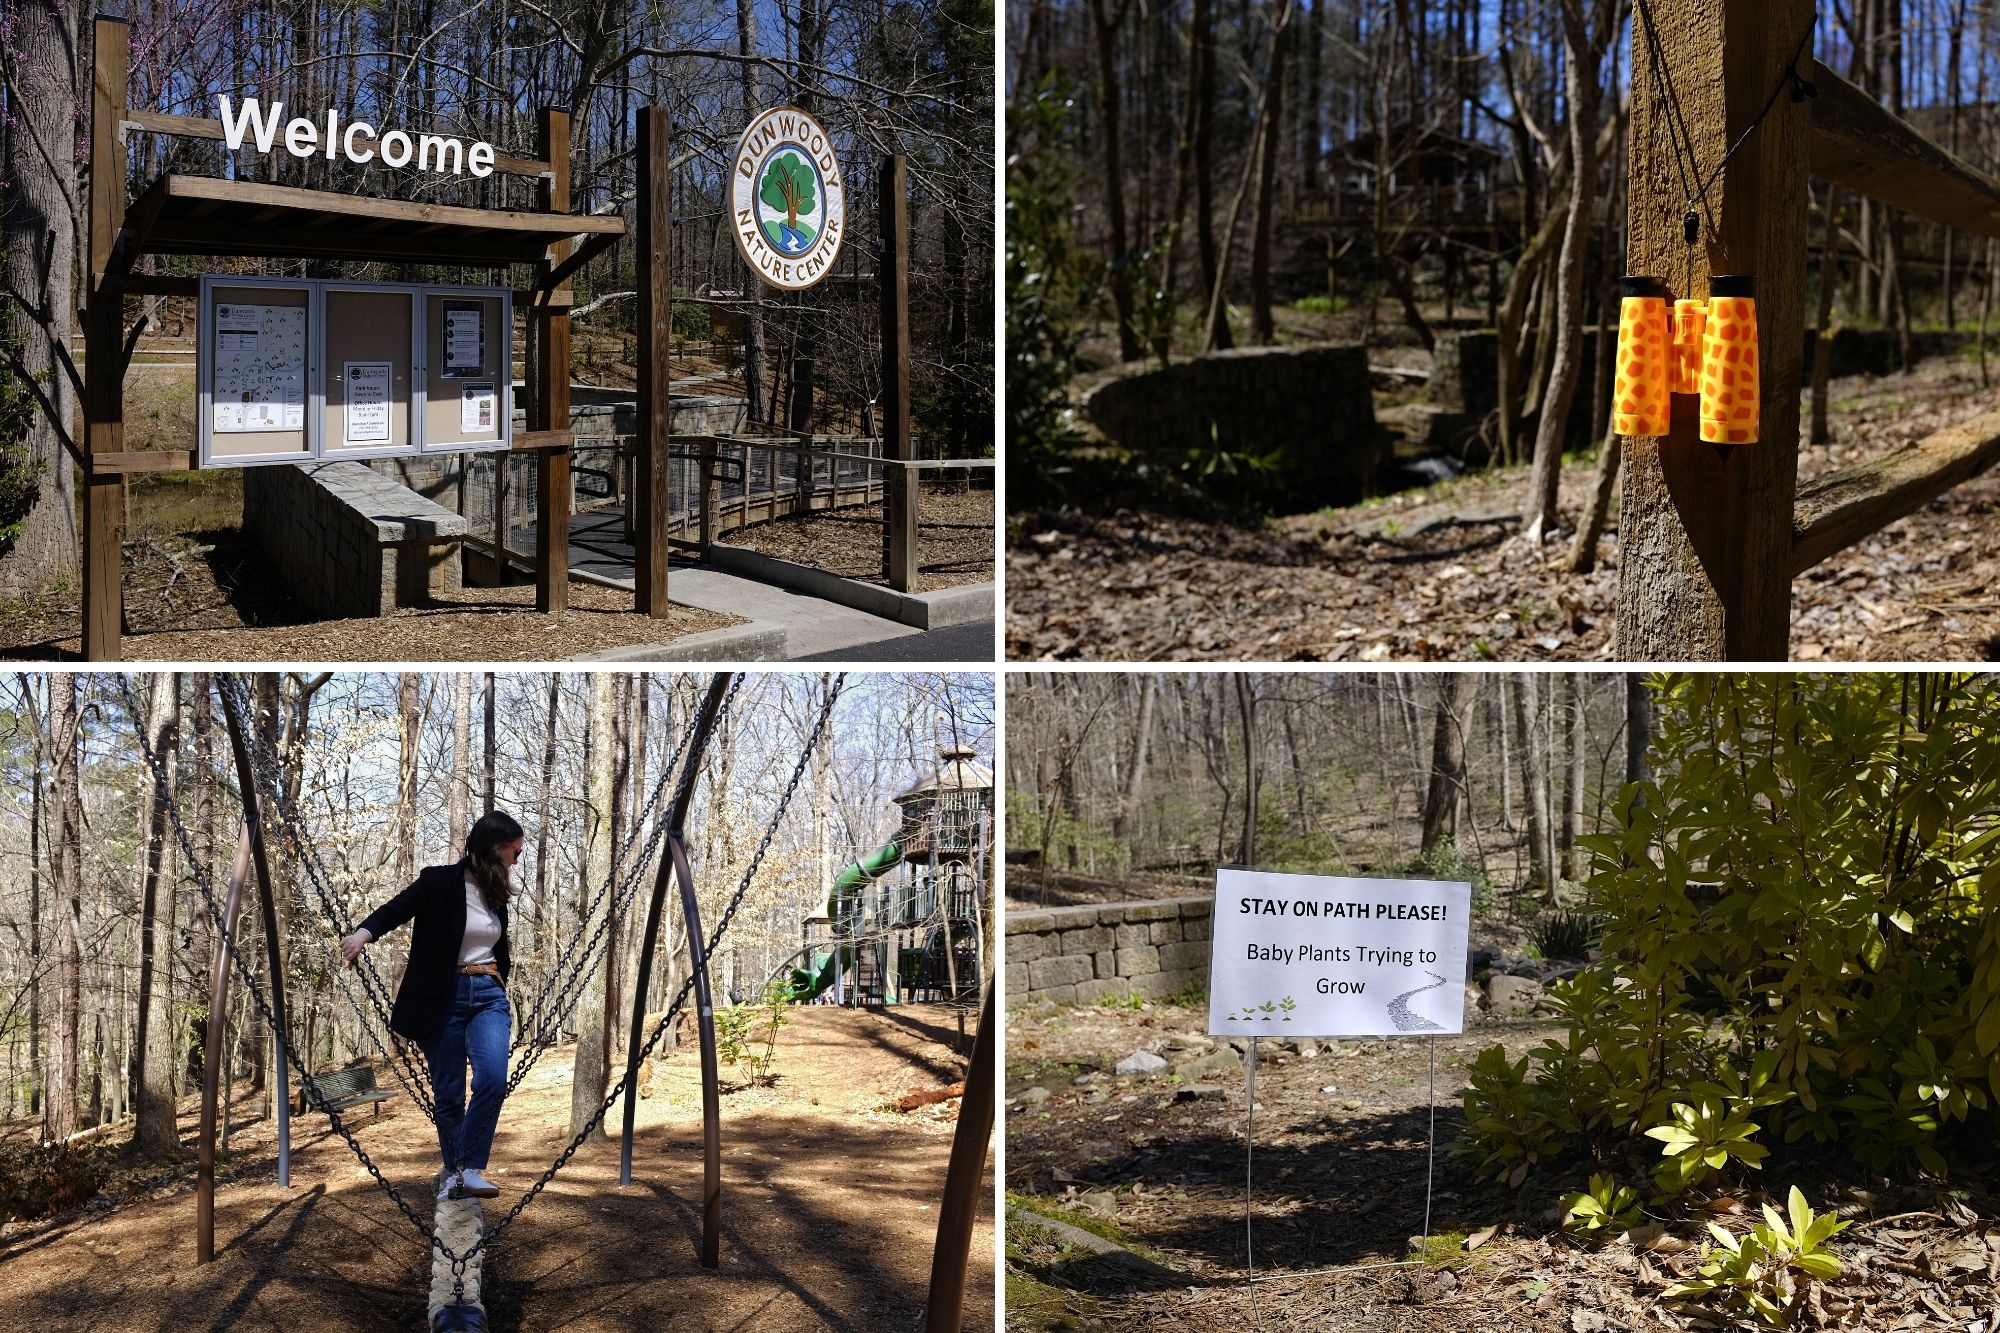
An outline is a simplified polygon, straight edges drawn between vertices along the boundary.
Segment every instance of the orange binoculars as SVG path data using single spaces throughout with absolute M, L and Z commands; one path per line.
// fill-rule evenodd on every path
M 1614 431 L 1627 436 L 1666 436 L 1670 431 L 1670 394 L 1700 394 L 1700 438 L 1708 443 L 1726 445 L 1753 443 L 1758 439 L 1759 405 L 1758 339 L 1753 276 L 1717 275 L 1711 278 L 1709 299 L 1676 299 L 1669 319 L 1664 282 L 1652 276 L 1623 277 L 1614 395 Z

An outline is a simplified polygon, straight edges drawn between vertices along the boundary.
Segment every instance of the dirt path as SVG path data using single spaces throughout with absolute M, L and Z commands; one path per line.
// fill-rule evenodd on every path
M 950 1045 L 957 1022 L 943 1006 L 910 1006 L 874 1014 L 820 1007 L 795 1009 L 779 1040 L 775 1087 L 732 1092 L 723 1097 L 722 1264 L 716 1273 L 700 1268 L 702 1161 L 697 1057 L 692 1044 L 657 1066 L 653 1096 L 640 1102 L 632 1186 L 619 1187 L 617 1141 L 587 1145 L 500 1240 L 488 1271 L 490 1317 L 495 1330 L 919 1329 L 957 1101 L 905 1114 L 882 1108 L 896 1097 L 963 1077 Z M 426 1244 L 315 1113 L 295 1117 L 292 1188 L 276 1187 L 273 1131 L 247 1095 L 237 1103 L 233 1155 L 218 1193 L 217 1262 L 195 1267 L 192 1166 L 129 1201 L 101 1195 L 77 1217 L 59 1223 L 9 1227 L 0 1241 L 0 1328 L 55 1332 L 114 1329 L 421 1329 L 429 1274 Z M 573 1047 L 549 1051 L 503 1110 L 490 1173 L 503 1188 L 499 1209 L 511 1207 L 566 1142 Z M 427 1222 L 436 1143 L 421 1113 L 399 1097 L 376 1120 L 363 1111 L 353 1125 L 362 1144 Z M 965 1327 L 990 1330 L 994 1323 L 991 1209 L 984 1208 L 973 1241 Z M 183 1104 L 182 1137 L 192 1151 L 196 1103 Z
M 1529 480 L 1525 467 L 1467 476 L 1374 503 L 1244 527 L 1141 511 L 1100 514 L 1022 512 L 1034 501 L 1016 498 L 1008 555 L 1008 652 L 1014 658 L 1121 660 L 1608 660 L 1614 651 L 1618 548 L 1615 530 L 1601 543 L 1598 570 L 1585 576 L 1565 573 L 1569 538 L 1531 549 L 1514 536 Z M 1795 660 L 1989 660 L 2000 656 L 2000 606 L 1990 591 L 2000 579 L 2000 471 L 1972 481 L 1800 576 L 1793 584 L 1791 654 Z M 1836 379 L 1831 388 L 1835 442 L 1800 451 L 1801 482 L 1989 410 L 1995 400 L 1965 358 L 1939 358 L 1901 375 Z M 1564 471 L 1560 496 L 1565 524 L 1577 520 L 1595 484 L 1595 464 L 1572 462 Z

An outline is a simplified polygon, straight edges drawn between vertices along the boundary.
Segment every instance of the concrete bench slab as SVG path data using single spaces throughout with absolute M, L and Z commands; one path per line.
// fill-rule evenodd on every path
M 317 615 L 340 618 L 376 616 L 461 590 L 459 542 L 470 530 L 466 519 L 358 461 L 332 461 L 248 468 L 244 478 L 244 527 Z

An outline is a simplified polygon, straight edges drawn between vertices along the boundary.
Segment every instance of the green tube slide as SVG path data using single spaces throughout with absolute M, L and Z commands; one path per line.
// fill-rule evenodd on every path
M 892 841 L 867 856 L 848 864 L 831 886 L 827 903 L 827 915 L 837 923 L 842 919 L 844 903 L 857 894 L 863 885 L 880 877 L 901 862 L 904 852 L 900 842 Z M 852 960 L 852 949 L 835 947 L 824 952 L 812 952 L 806 966 L 791 969 L 790 983 L 795 1003 L 809 1001 L 832 987 L 841 969 Z

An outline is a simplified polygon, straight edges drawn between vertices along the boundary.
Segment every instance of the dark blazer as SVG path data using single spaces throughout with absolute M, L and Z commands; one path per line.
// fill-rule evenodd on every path
M 458 960 L 465 930 L 465 863 L 424 868 L 415 882 L 360 923 L 374 941 L 414 918 L 407 966 L 392 1009 L 391 1026 L 394 1032 L 420 1042 L 428 1041 L 442 1027 L 456 994 Z M 512 972 L 507 910 L 502 906 L 495 911 L 503 932 L 494 949 L 503 986 Z

